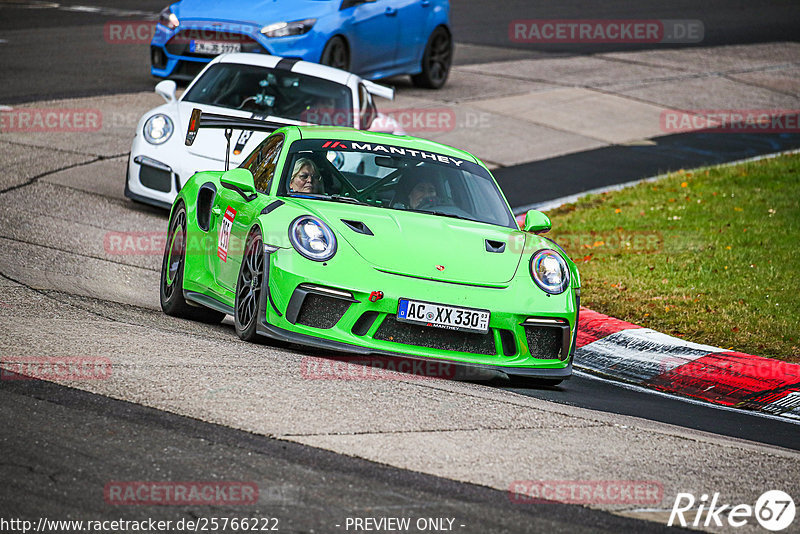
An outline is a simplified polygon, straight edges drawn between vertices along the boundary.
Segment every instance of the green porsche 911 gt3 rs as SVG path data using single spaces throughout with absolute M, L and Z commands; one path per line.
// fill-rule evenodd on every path
M 579 305 L 580 283 L 576 266 L 555 243 L 539 235 L 550 229 L 550 220 L 540 212 L 530 211 L 520 231 L 506 201 L 487 168 L 471 154 L 426 140 L 338 128 L 272 125 L 273 131 L 239 167 L 225 172 L 198 172 L 183 186 L 172 207 L 160 286 L 162 310 L 168 314 L 215 323 L 232 314 L 238 336 L 249 341 L 261 335 L 295 343 L 353 353 L 443 361 L 557 382 L 571 376 Z M 254 129 L 258 121 L 202 116 L 196 111 L 186 142 L 192 143 L 198 127 Z

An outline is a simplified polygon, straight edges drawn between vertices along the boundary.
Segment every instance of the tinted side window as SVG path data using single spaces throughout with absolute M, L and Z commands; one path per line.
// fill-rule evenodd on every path
M 246 168 L 253 174 L 255 186 L 258 191 L 266 194 L 273 177 L 284 139 L 282 135 L 268 137 L 257 149 L 255 149 L 251 154 L 240 166 Z

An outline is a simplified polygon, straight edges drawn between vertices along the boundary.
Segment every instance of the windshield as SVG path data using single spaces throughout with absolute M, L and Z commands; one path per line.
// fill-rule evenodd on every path
M 379 208 L 420 212 L 438 216 L 458 218 L 513 228 L 517 228 L 510 210 L 490 174 L 483 167 L 460 158 L 424 151 L 381 144 L 315 139 L 294 142 L 290 148 L 279 191 L 280 195 L 320 199 L 325 201 L 361 204 Z
M 219 63 L 210 67 L 188 91 L 182 100 L 197 103 L 253 112 L 258 115 L 279 117 L 316 124 L 352 127 L 352 92 L 348 87 L 328 80 L 284 70 L 232 63 Z M 336 124 L 343 120 L 349 124 Z

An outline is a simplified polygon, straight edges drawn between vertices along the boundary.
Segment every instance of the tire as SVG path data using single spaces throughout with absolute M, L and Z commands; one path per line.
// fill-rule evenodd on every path
M 187 226 L 186 210 L 183 204 L 179 204 L 170 221 L 168 236 L 162 263 L 160 282 L 160 301 L 162 310 L 168 315 L 213 324 L 221 322 L 226 314 L 207 308 L 188 304 L 183 296 L 183 281 L 185 262 Z
M 349 71 L 350 63 L 350 57 L 347 45 L 343 38 L 338 36 L 333 36 L 325 46 L 322 53 L 320 63 L 329 66 L 343 70 Z
M 452 37 L 445 27 L 439 25 L 431 34 L 426 45 L 421 64 L 422 71 L 418 74 L 410 76 L 413 83 L 417 87 L 433 89 L 440 89 L 446 83 L 452 63 L 453 51 Z
M 265 267 L 265 261 L 262 244 L 261 232 L 257 228 L 248 237 L 237 281 L 234 311 L 234 322 L 237 335 L 243 340 L 251 342 L 257 341 L 259 337 L 257 333 L 258 318 L 261 312 L 260 306 L 262 286 L 264 281 Z

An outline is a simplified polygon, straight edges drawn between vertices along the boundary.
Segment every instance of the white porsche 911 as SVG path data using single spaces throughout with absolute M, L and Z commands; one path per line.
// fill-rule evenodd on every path
M 216 57 L 190 84 L 180 98 L 176 98 L 176 83 L 169 80 L 160 82 L 154 90 L 165 99 L 166 103 L 145 113 L 137 125 L 126 173 L 125 196 L 136 201 L 168 208 L 185 182 L 196 172 L 202 170 L 223 170 L 226 162 L 224 130 L 214 130 L 201 137 L 191 146 L 186 146 L 181 132 L 186 132 L 192 109 L 199 108 L 204 113 L 219 113 L 232 116 L 260 119 L 279 124 L 315 124 L 340 126 L 387 133 L 404 134 L 396 120 L 377 112 L 372 96 L 394 99 L 394 90 L 341 70 L 313 63 L 263 54 L 235 53 Z M 267 133 L 237 130 L 232 132 L 228 157 L 232 166 L 238 165 L 245 156 L 266 137 Z

